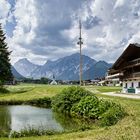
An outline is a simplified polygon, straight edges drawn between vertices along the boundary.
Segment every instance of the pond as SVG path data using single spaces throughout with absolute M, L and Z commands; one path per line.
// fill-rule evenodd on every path
M 66 130 L 76 129 L 80 127 L 81 127 L 81 123 L 83 125 L 81 122 L 73 120 L 71 117 L 58 114 L 55 113 L 50 109 L 41 108 L 27 105 L 15 105 L 13 106 L 0 106 L 0 130 L 5 130 L 10 132 L 11 130 L 14 131 L 19 131 L 25 129 L 31 128 L 47 130 L 52 130 L 60 132 Z

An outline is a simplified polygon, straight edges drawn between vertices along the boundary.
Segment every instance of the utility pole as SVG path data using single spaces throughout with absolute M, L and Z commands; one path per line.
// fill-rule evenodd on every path
M 88 63 L 87 65 L 89 73 L 88 71 L 87 76 L 87 80 L 90 80 L 90 65 Z
M 80 86 L 82 85 L 82 44 L 83 44 L 82 40 L 82 36 L 81 29 L 82 29 L 81 20 L 79 20 L 79 31 L 80 29 L 79 36 L 79 40 L 77 44 L 79 45 L 80 49 L 80 69 L 79 74 Z

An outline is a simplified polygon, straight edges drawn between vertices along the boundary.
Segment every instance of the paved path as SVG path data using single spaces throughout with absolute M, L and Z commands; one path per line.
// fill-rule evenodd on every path
M 100 94 L 112 96 L 122 97 L 134 99 L 140 99 L 140 94 L 138 95 L 136 94 L 132 95 L 131 93 L 131 95 L 119 93 L 109 92 L 105 92 L 107 93 L 100 93 Z

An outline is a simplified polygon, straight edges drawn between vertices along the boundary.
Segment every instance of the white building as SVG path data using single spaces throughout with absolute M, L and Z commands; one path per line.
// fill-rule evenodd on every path
M 55 79 L 55 76 L 53 74 L 53 78 L 51 83 L 49 84 L 52 85 L 57 85 L 57 83 Z
M 109 70 L 108 74 L 108 78 L 116 78 L 118 77 L 123 84 L 122 91 L 124 93 L 131 93 L 140 94 L 140 44 L 130 44 L 118 59 L 114 64 L 110 70 Z

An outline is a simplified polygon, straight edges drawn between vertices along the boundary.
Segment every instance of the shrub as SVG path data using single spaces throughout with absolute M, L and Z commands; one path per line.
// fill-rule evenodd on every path
M 99 100 L 97 97 L 93 96 L 87 96 L 82 98 L 79 103 L 75 104 L 71 109 L 71 115 L 75 117 L 80 117 L 88 119 L 100 120 L 100 124 L 103 126 L 108 126 L 116 124 L 118 121 L 119 120 L 125 116 L 125 112 L 121 105 L 115 103 L 110 101 L 103 100 Z
M 48 97 L 43 98 L 35 99 L 27 101 L 27 105 L 28 104 L 36 106 L 45 107 L 46 108 L 51 107 L 51 99 Z
M 101 99 L 99 102 L 98 111 L 99 109 L 99 115 L 103 114 L 104 112 L 108 110 L 111 106 L 113 106 L 114 103 L 113 102 Z
M 71 112 L 72 116 L 80 116 L 86 118 L 94 119 L 98 118 L 99 111 L 98 107 L 99 105 L 99 101 L 97 97 L 92 95 L 85 97 L 83 97 L 80 101 L 80 102 L 76 104 L 72 107 Z
M 73 87 L 69 87 L 65 89 L 59 94 L 55 96 L 52 100 L 52 106 L 53 110 L 60 112 L 69 113 L 70 113 L 70 111 L 73 105 L 74 104 L 80 101 L 82 97 L 84 97 L 88 95 L 90 95 L 92 94 L 88 91 L 80 87 L 72 86 Z
M 110 126 L 115 124 L 126 115 L 125 111 L 124 110 L 121 106 L 122 105 L 116 104 L 115 103 L 111 105 L 114 105 L 110 107 L 106 112 L 101 115 L 101 119 L 100 124 L 103 126 Z
M 116 124 L 118 121 L 119 120 L 125 116 L 125 112 L 121 105 L 115 103 L 111 101 L 104 100 L 102 99 L 100 100 L 94 95 L 84 89 L 80 87 L 70 87 L 66 89 L 62 91 L 63 92 L 55 96 L 52 100 L 52 106 L 53 110 L 64 113 L 68 113 L 74 117 L 83 118 L 85 118 L 89 120 L 99 120 L 99 123 L 103 126 L 108 126 Z
M 84 97 L 79 101 L 80 102 L 76 104 L 72 107 L 71 112 L 72 116 L 77 116 L 86 118 L 95 119 L 99 119 L 101 115 L 102 114 L 111 107 L 113 103 L 105 100 L 100 100 L 94 95 L 89 95 L 91 96 Z

